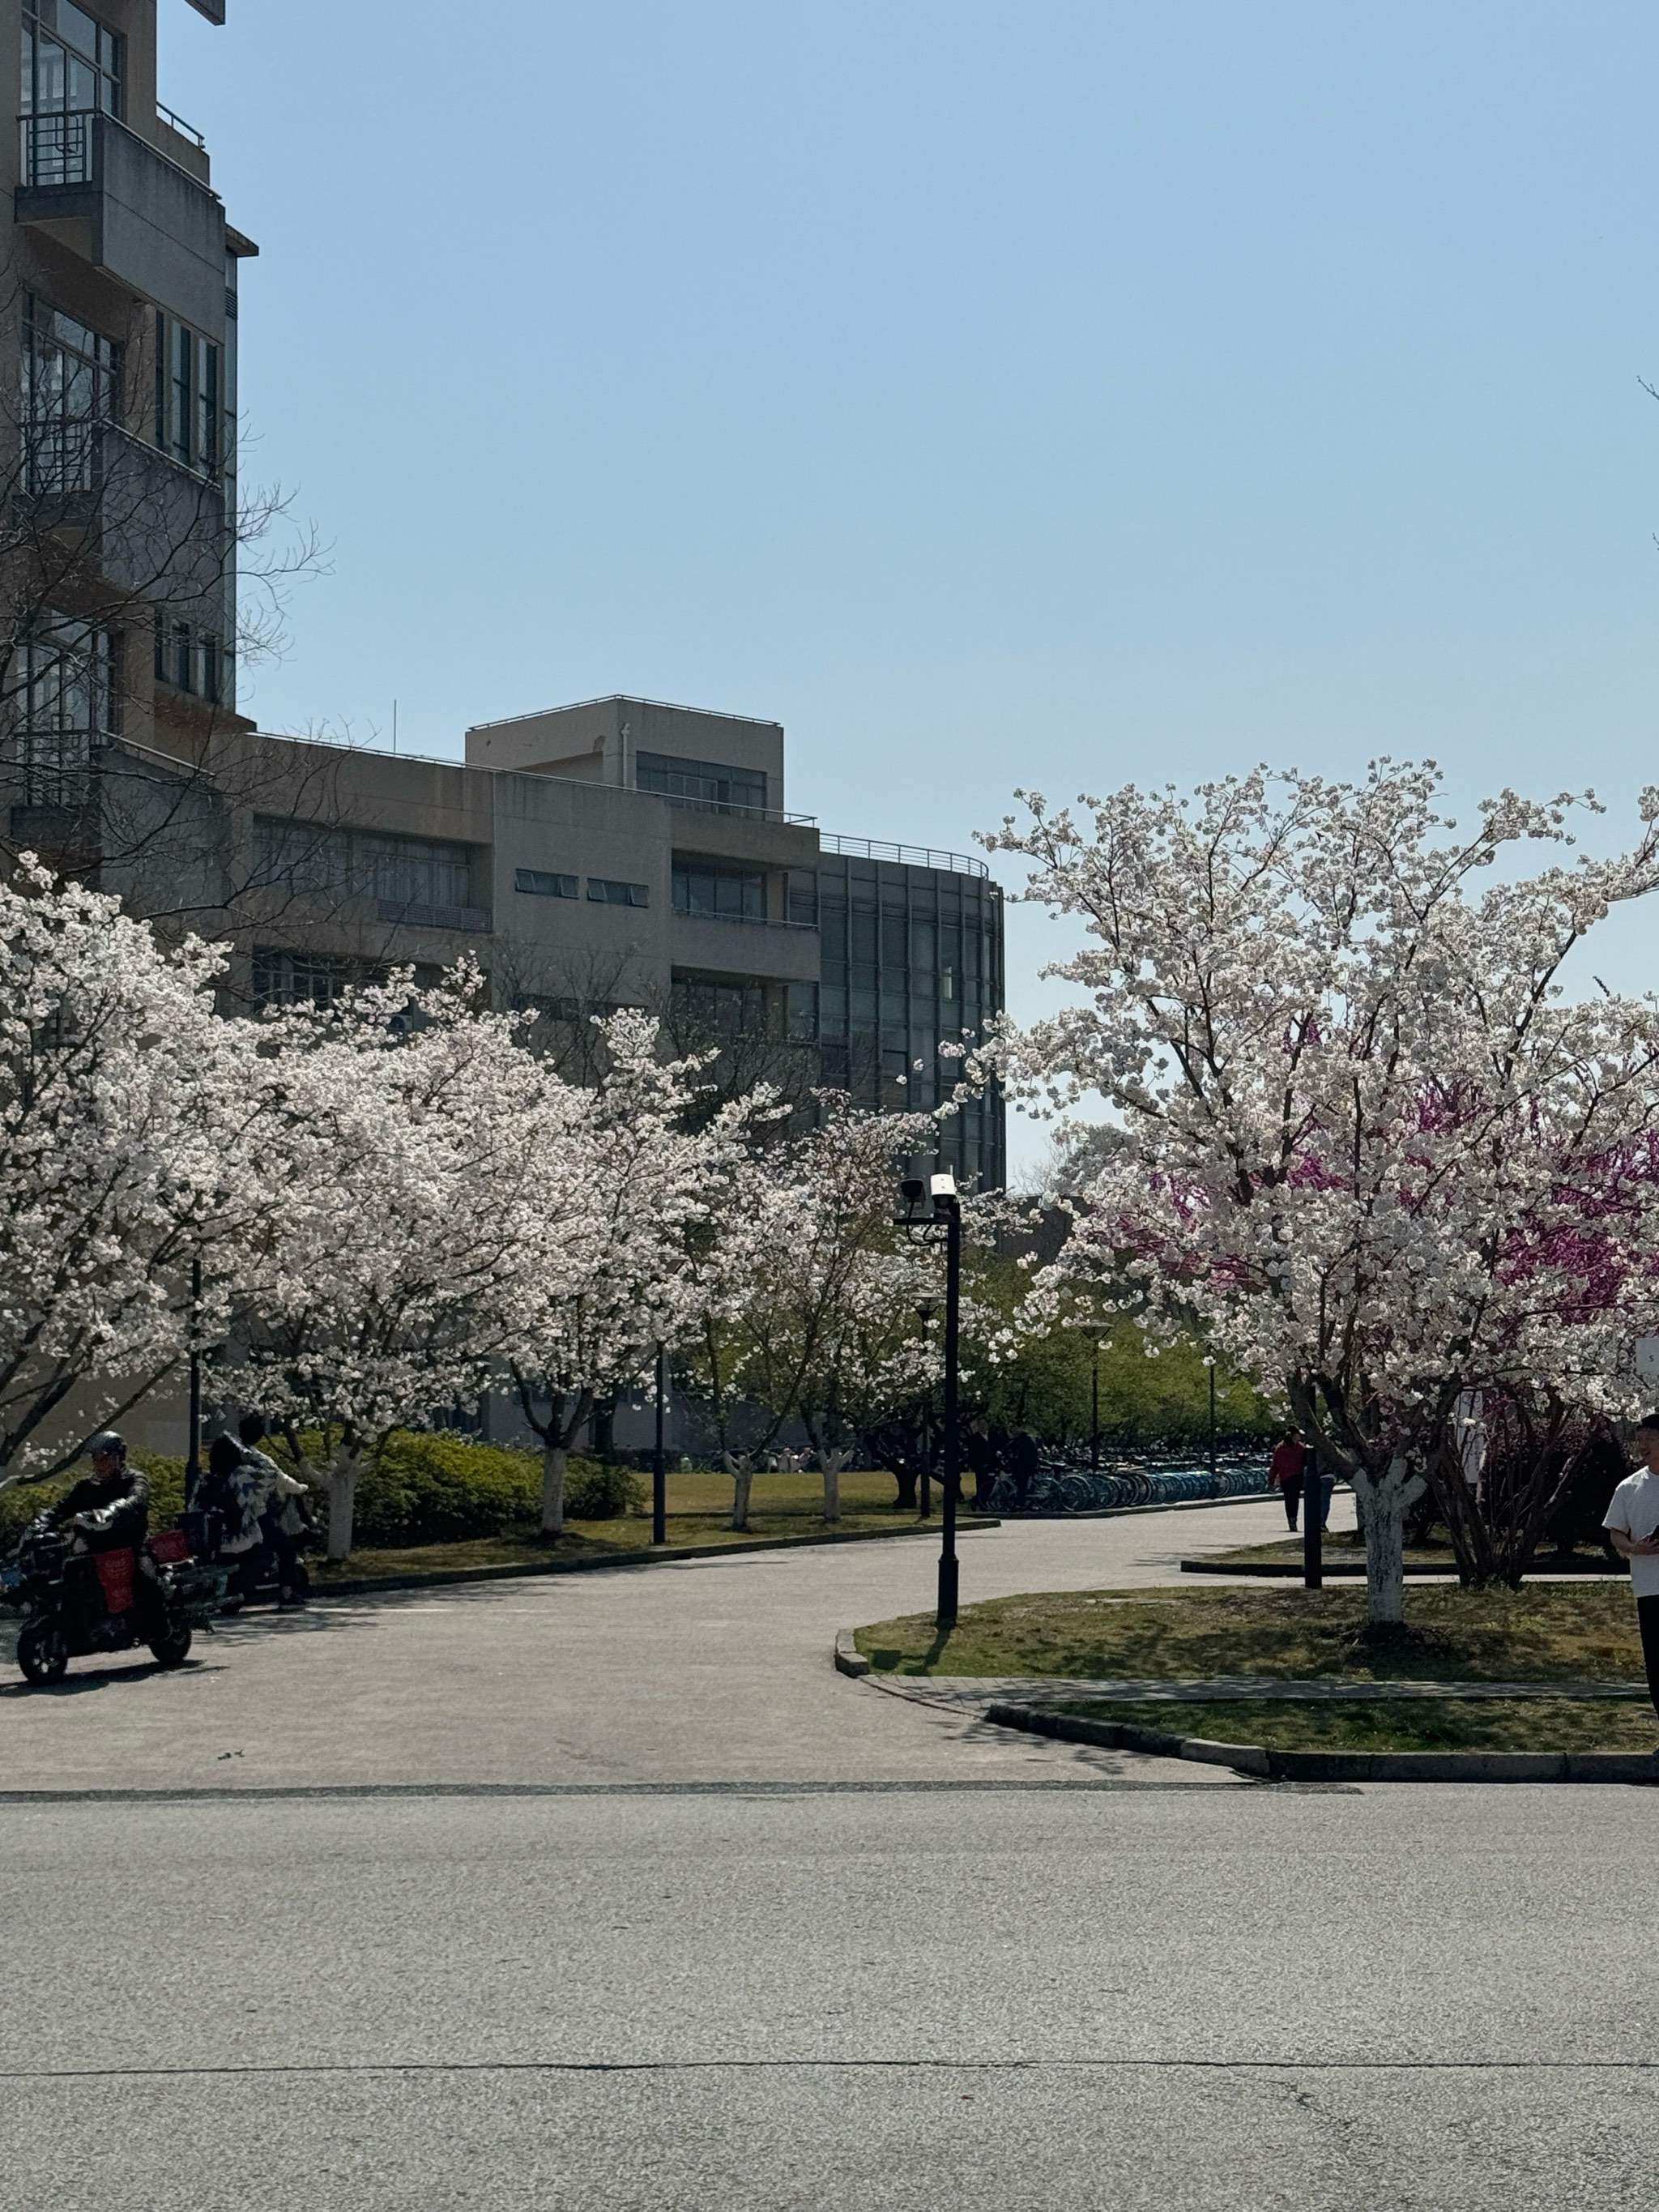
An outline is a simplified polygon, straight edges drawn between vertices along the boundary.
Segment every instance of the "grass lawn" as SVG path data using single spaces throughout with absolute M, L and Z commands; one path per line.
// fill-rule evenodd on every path
M 1081 1717 L 1127 1723 L 1229 1743 L 1260 1744 L 1273 1749 L 1368 1752 L 1489 1750 L 1650 1753 L 1659 1747 L 1659 1724 L 1645 1701 L 1481 1699 L 1351 1700 L 1328 1705 L 1253 1699 L 1197 1703 L 1087 1702 L 1066 1708 Z
M 1406 1626 L 1379 1639 L 1365 1633 L 1364 1589 L 1340 1586 L 1309 1593 L 1293 1586 L 1021 1595 L 966 1607 L 949 1636 L 940 1639 L 931 1615 L 908 1616 L 860 1629 L 855 1641 L 875 1670 L 915 1674 L 1107 1678 L 1206 1678 L 1230 1674 L 1463 1680 L 1641 1680 L 1643 1670 L 1633 1603 L 1624 1581 L 1533 1583 L 1517 1592 L 1419 1584 L 1407 1589 Z
M 551 1544 L 537 1540 L 530 1532 L 408 1548 L 359 1548 L 342 1565 L 329 1566 L 313 1556 L 309 1564 L 313 1584 L 320 1589 L 341 1580 L 363 1581 L 429 1571 L 544 1564 L 550 1559 L 592 1558 L 650 1547 L 652 1526 L 648 1508 L 644 1514 L 592 1522 L 568 1522 L 562 1537 Z M 832 1532 L 823 1518 L 822 1480 L 817 1474 L 757 1474 L 746 1531 L 729 1528 L 732 1479 L 724 1474 L 674 1472 L 667 1477 L 667 1549 L 691 1551 L 714 1544 L 739 1544 L 782 1537 L 806 1538 Z M 842 1516 L 832 1528 L 842 1533 L 895 1534 L 938 1523 L 937 1493 L 932 1522 L 921 1524 L 914 1511 L 893 1504 L 894 1479 L 883 1471 L 843 1473 L 841 1484 Z

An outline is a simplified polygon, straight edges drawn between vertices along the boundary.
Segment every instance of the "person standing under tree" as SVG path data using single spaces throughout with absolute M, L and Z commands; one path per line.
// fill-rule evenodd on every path
M 1282 1489 L 1289 1529 L 1297 1529 L 1298 1505 L 1301 1500 L 1309 1453 L 1298 1431 L 1291 1430 L 1285 1433 L 1276 1446 L 1271 1458 L 1268 1476 L 1269 1484 Z
M 1659 1717 L 1659 1411 L 1647 1414 L 1636 1429 L 1634 1443 L 1644 1463 L 1617 1485 L 1603 1524 L 1615 1549 L 1631 1562 L 1631 1577 L 1650 1694 Z

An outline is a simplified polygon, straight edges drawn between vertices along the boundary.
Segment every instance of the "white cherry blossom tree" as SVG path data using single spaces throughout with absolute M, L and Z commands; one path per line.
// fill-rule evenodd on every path
M 675 1352 L 730 1293 L 729 1241 L 744 1233 L 747 1135 L 771 1103 L 768 1093 L 720 1107 L 708 1121 L 699 1112 L 701 1061 L 661 1061 L 657 1024 L 648 1017 L 625 1012 L 602 1023 L 605 1074 L 592 1088 L 567 1093 L 576 1104 L 570 1121 L 550 1130 L 539 1180 L 550 1194 L 537 1231 L 526 1243 L 498 1320 L 504 1366 L 543 1452 L 542 1531 L 551 1537 L 563 1528 L 563 1486 L 570 1448 L 602 1395 L 635 1382 L 652 1366 L 659 1346 Z
M 395 1428 L 422 1425 L 476 1400 L 502 1356 L 501 1312 L 544 1230 L 550 1133 L 569 1126 L 568 1089 L 523 1048 L 514 1018 L 476 1011 L 481 978 L 464 963 L 434 990 L 414 993 L 406 975 L 352 994 L 330 1009 L 291 1007 L 269 1019 L 249 1079 L 264 1087 L 270 1132 L 262 1171 L 273 1199 L 266 1236 L 245 1267 L 242 1349 L 226 1381 L 300 1430 L 315 1426 L 328 1441 L 329 1557 L 349 1553 L 356 1487 L 366 1453 Z
M 0 883 L 0 1487 L 70 1464 L 88 1432 L 117 1418 L 173 1370 L 189 1349 L 191 1260 L 247 1228 L 253 1203 L 248 1176 L 256 1114 L 240 1091 L 238 1028 L 215 1018 L 212 992 L 221 957 L 195 939 L 163 950 L 147 925 L 123 915 L 117 899 L 53 878 L 27 858 L 10 882 Z M 198 1324 L 210 1332 L 216 1323 L 211 1297 Z
M 987 842 L 1034 862 L 1030 896 L 1084 924 L 1091 943 L 1054 972 L 1085 988 L 1088 1000 L 1021 1034 L 1006 1030 L 988 1055 L 1018 1098 L 1054 1111 L 1090 1095 L 1103 1104 L 1066 1250 L 1036 1285 L 1039 1304 L 1079 1276 L 1103 1285 L 1157 1336 L 1195 1313 L 1225 1358 L 1288 1401 L 1330 1463 L 1351 1478 L 1364 1509 L 1370 1618 L 1401 1619 L 1403 1523 L 1465 1393 L 1500 1386 L 1551 1392 L 1593 1407 L 1628 1403 L 1630 1340 L 1651 1323 L 1659 1024 L 1652 1001 L 1566 992 L 1562 964 L 1610 908 L 1659 885 L 1659 792 L 1642 795 L 1640 836 L 1630 853 L 1480 886 L 1479 878 L 1522 841 L 1565 841 L 1573 800 L 1492 799 L 1465 833 L 1437 814 L 1437 773 L 1382 763 L 1357 786 L 1263 771 L 1200 787 L 1189 799 L 1127 787 L 1087 807 L 1086 826 L 1024 794 L 1029 817 Z

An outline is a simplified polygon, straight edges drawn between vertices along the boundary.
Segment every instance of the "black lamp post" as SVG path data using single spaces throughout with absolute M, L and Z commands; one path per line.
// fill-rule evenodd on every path
M 1091 1471 L 1098 1472 L 1100 1438 L 1099 1387 L 1099 1358 L 1102 1340 L 1109 1331 L 1111 1323 L 1097 1321 L 1079 1322 L 1074 1324 L 1091 1339 Z
M 199 1320 L 202 1290 L 202 1265 L 199 1255 L 191 1261 L 191 1326 L 189 1363 L 188 1447 L 185 1473 L 185 1502 L 187 1509 L 194 1506 L 201 1474 L 200 1454 L 201 1430 L 201 1360 L 199 1341 Z
M 665 1349 L 659 1340 L 657 1349 L 655 1376 L 655 1426 L 653 1470 L 653 1546 L 665 1545 Z
M 921 1406 L 921 1437 L 920 1484 L 920 1517 L 925 1520 L 931 1516 L 932 1462 L 931 1389 L 924 1395 Z M 930 1325 L 937 1309 L 933 1301 L 919 1302 L 915 1310 L 925 1333 Z
M 946 1257 L 945 1332 L 944 1428 L 945 1458 L 941 1551 L 939 1567 L 937 1626 L 945 1632 L 955 1625 L 958 1607 L 958 1565 L 956 1551 L 956 1521 L 959 1485 L 960 1455 L 958 1387 L 961 1241 L 960 1204 L 954 1176 L 947 1170 L 933 1175 L 926 1185 L 919 1179 L 906 1179 L 900 1187 L 907 1207 L 902 1224 L 914 1242 L 945 1243 Z M 928 1195 L 932 1200 L 932 1218 L 917 1222 L 915 1208 Z

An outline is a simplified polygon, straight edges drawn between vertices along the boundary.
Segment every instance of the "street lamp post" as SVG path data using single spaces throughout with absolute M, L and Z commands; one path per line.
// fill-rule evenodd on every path
M 903 1225 L 915 1241 L 945 1243 L 946 1258 L 945 1316 L 944 1437 L 945 1453 L 941 1552 L 939 1564 L 937 1627 L 945 1632 L 955 1626 L 958 1607 L 958 1565 L 956 1550 L 956 1525 L 960 1466 L 959 1405 L 959 1327 L 962 1212 L 954 1176 L 949 1170 L 934 1174 L 926 1186 L 920 1179 L 907 1179 L 900 1187 L 907 1206 Z M 917 1223 L 915 1208 L 927 1194 L 933 1204 L 931 1220 Z
M 201 1363 L 199 1340 L 199 1318 L 202 1291 L 202 1265 L 199 1255 L 191 1261 L 191 1337 L 188 1372 L 188 1446 L 185 1473 L 185 1498 L 186 1508 L 193 1507 L 201 1474 L 200 1455 L 201 1429 Z
M 1208 1458 L 1210 1473 L 1212 1478 L 1217 1472 L 1217 1412 L 1215 1367 L 1212 1361 L 1209 1366 Z
M 653 1471 L 653 1545 L 665 1545 L 665 1348 L 659 1340 L 657 1349 L 655 1379 L 655 1425 Z

